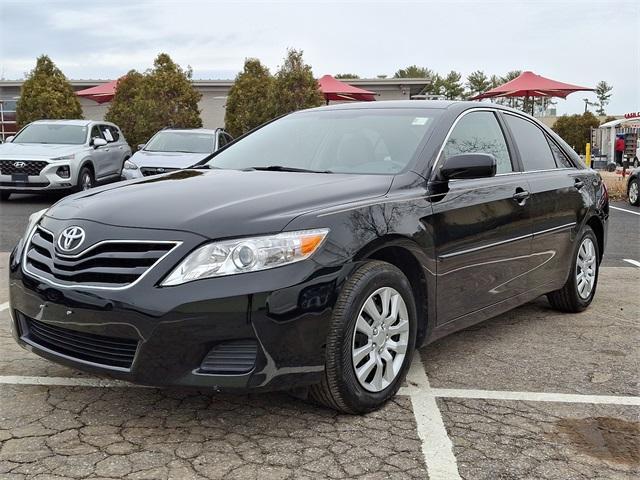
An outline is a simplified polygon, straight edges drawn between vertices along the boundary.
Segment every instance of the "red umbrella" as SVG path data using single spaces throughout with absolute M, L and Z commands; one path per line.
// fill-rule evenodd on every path
M 569 94 L 578 91 L 592 91 L 595 89 L 565 83 L 546 78 L 529 71 L 524 71 L 518 77 L 504 84 L 471 98 L 471 100 L 478 100 L 487 98 L 502 97 L 524 97 L 528 99 L 530 97 L 558 97 L 565 98 Z
M 319 88 L 323 94 L 328 105 L 330 100 L 345 101 L 375 101 L 375 92 L 370 91 L 359 88 L 340 81 L 330 75 L 326 75 L 318 80 Z
M 112 100 L 115 95 L 118 79 L 106 83 L 85 89 L 77 91 L 76 95 L 93 100 L 100 104 L 108 102 Z

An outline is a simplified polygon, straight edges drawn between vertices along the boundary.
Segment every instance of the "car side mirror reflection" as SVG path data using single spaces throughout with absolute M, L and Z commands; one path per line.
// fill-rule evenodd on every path
M 5 139 L 5 143 L 11 143 L 15 137 L 16 136 L 10 136 Z
M 107 145 L 107 141 L 105 139 L 101 138 L 93 138 L 91 142 L 94 148 L 98 148 L 98 147 Z
M 478 153 L 465 153 L 446 158 L 440 169 L 439 176 L 441 180 L 465 179 L 482 178 L 495 176 L 497 167 L 496 159 L 492 154 Z

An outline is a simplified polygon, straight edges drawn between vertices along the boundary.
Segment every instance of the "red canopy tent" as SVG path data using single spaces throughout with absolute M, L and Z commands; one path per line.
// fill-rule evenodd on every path
M 518 77 L 504 84 L 471 98 L 471 100 L 479 100 L 487 98 L 504 97 L 523 97 L 527 98 L 534 97 L 558 97 L 565 98 L 569 94 L 578 91 L 592 91 L 595 89 L 565 83 L 546 78 L 529 71 L 524 71 Z M 533 103 L 532 105 L 532 114 L 533 112 Z
M 117 79 L 106 83 L 85 89 L 77 91 L 76 95 L 93 100 L 100 104 L 108 102 L 112 100 L 115 95 L 116 86 L 119 79 Z
M 340 81 L 329 75 L 325 75 L 318 80 L 319 88 L 326 100 L 327 104 L 332 100 L 337 101 L 375 101 L 375 92 L 370 91 L 359 88 Z

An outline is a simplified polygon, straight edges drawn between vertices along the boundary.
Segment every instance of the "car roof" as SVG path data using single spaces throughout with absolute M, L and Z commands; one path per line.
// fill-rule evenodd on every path
M 83 126 L 87 126 L 93 123 L 103 123 L 101 122 L 97 122 L 90 120 L 77 119 L 71 120 L 63 119 L 65 120 L 53 119 L 49 120 L 48 118 L 43 120 L 37 120 L 31 123 L 44 123 L 59 124 L 63 124 Z
M 218 131 L 223 130 L 221 129 L 211 129 L 197 128 L 193 129 L 175 128 L 166 128 L 160 131 L 165 132 L 178 132 L 197 133 L 214 134 Z
M 438 100 L 385 100 L 381 101 L 361 102 L 350 102 L 318 107 L 304 111 L 340 110 L 359 109 L 431 109 L 463 111 L 472 108 L 491 108 L 514 112 L 521 114 L 527 115 L 526 113 L 499 104 L 486 102 L 470 101 Z

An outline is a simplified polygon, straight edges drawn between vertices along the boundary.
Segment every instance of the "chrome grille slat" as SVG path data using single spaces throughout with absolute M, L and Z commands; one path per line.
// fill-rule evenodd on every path
M 49 164 L 45 161 L 23 160 L 0 160 L 0 174 L 8 175 L 20 173 L 25 173 L 29 176 L 38 176 L 42 170 Z M 26 165 L 24 167 L 18 168 L 13 164 L 20 161 Z
M 105 240 L 94 245 L 75 255 L 62 255 L 56 252 L 54 235 L 38 225 L 32 235 L 25 249 L 24 266 L 26 272 L 61 286 L 93 288 L 126 288 L 140 279 L 175 247 L 181 242 L 169 241 L 123 240 Z

